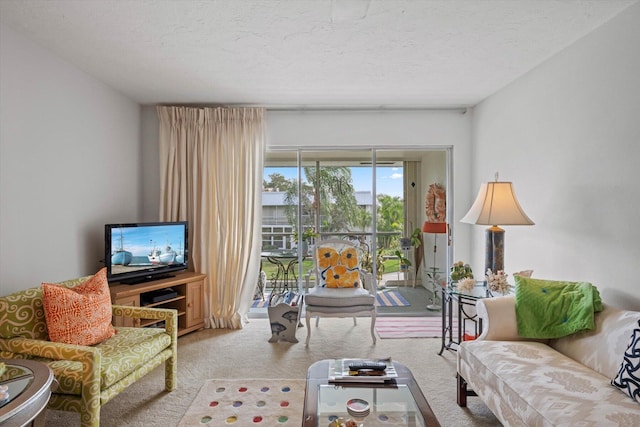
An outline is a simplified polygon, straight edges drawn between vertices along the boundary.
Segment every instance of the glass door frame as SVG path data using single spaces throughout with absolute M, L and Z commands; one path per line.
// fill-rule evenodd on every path
M 445 152 L 446 209 L 447 227 L 447 233 L 445 237 L 446 248 L 445 263 L 445 271 L 447 275 L 452 263 L 453 249 L 453 240 L 454 228 L 451 219 L 453 215 L 454 186 L 453 179 L 453 146 L 407 146 L 386 146 L 372 147 L 360 146 L 346 149 L 342 147 L 285 147 L 281 146 L 267 147 L 265 155 L 265 167 L 268 161 L 268 152 L 276 153 L 280 152 L 295 153 L 297 173 L 298 192 L 297 197 L 300 202 L 302 194 L 303 153 L 314 152 L 338 152 L 371 151 L 372 177 L 372 227 L 371 236 L 374 254 L 377 248 L 377 195 L 377 168 L 372 166 L 377 165 L 378 152 L 389 151 L 412 151 L 421 152 L 436 151 Z M 298 290 L 302 291 L 304 287 L 302 282 L 304 273 L 303 268 L 304 254 L 298 249 Z M 302 230 L 303 207 L 301 202 L 297 205 L 297 229 Z M 376 280 L 377 264 L 376 256 L 372 256 L 373 280 Z M 408 225 L 405 220 L 404 228 L 406 234 Z M 317 221 L 313 226 L 318 226 Z M 314 209 L 319 210 L 319 206 Z M 316 218 L 320 217 L 316 213 Z

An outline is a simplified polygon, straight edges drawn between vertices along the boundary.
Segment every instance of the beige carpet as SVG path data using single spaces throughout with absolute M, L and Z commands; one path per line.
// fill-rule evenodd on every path
M 477 397 L 469 397 L 467 409 L 456 406 L 456 353 L 447 351 L 438 357 L 441 340 L 437 338 L 379 339 L 374 346 L 370 336 L 368 319 L 359 319 L 357 327 L 351 319 L 323 318 L 318 327 L 313 326 L 309 348 L 304 346 L 305 328 L 298 328 L 297 337 L 302 342 L 294 344 L 286 342 L 268 343 L 271 334 L 268 319 L 252 319 L 250 324 L 242 330 L 208 329 L 185 335 L 179 339 L 178 389 L 170 393 L 164 392 L 164 367 L 159 367 L 105 404 L 101 412 L 101 427 L 139 426 L 177 426 L 207 380 L 218 378 L 238 379 L 271 378 L 305 379 L 308 366 L 316 361 L 329 358 L 378 358 L 391 357 L 410 368 L 435 414 L 443 426 L 500 426 L 499 422 Z M 79 426 L 79 414 L 47 410 L 46 427 Z

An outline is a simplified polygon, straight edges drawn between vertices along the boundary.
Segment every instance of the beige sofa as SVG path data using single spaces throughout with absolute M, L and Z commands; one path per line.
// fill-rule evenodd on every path
M 606 305 L 595 317 L 596 329 L 578 333 L 563 338 L 541 342 L 518 338 L 514 296 L 506 296 L 478 301 L 477 312 L 483 320 L 483 332 L 478 339 L 462 343 L 457 351 L 458 379 L 458 405 L 466 406 L 467 395 L 478 395 L 505 426 L 640 426 L 640 405 L 610 383 L 617 374 L 635 326 L 637 328 L 640 312 L 620 310 Z

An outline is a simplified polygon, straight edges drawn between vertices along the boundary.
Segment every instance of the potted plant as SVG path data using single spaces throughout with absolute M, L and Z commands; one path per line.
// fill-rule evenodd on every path
M 469 264 L 466 264 L 461 261 L 457 261 L 459 262 L 454 263 L 450 270 L 450 279 L 454 282 L 456 282 L 466 278 L 473 278 L 473 273 L 471 268 Z
M 382 280 L 384 272 L 385 267 L 384 266 L 384 262 L 383 249 L 379 249 L 376 253 L 376 276 L 378 281 Z M 366 252 L 363 256 L 363 260 L 362 265 L 363 269 L 371 273 L 373 269 L 373 258 L 371 252 Z
M 394 253 L 398 258 L 400 262 L 400 267 L 401 271 L 406 271 L 412 264 L 410 260 L 404 256 L 404 255 L 401 250 L 396 250 Z
M 422 232 L 420 228 L 415 228 L 410 236 L 401 238 L 401 250 L 407 250 L 412 247 L 414 248 L 414 259 L 416 263 L 415 274 L 417 276 L 423 256 L 423 245 Z M 404 255 L 402 251 L 396 249 L 395 254 L 399 259 L 401 271 L 408 271 L 412 264 L 412 262 L 406 257 Z
M 303 231 L 301 237 L 301 242 L 299 242 L 298 233 L 296 230 L 294 233 L 294 240 L 296 243 L 300 243 L 303 255 L 307 255 L 308 253 L 309 245 L 315 237 L 317 237 L 320 235 L 312 228 L 308 228 Z
M 415 228 L 410 236 L 411 245 L 416 248 L 421 246 L 422 244 L 422 232 L 420 228 Z

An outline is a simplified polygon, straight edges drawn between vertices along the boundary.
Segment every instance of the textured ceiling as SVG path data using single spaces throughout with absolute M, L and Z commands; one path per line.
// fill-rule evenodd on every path
M 206 1 L 130 0 L 0 0 L 0 21 L 142 104 L 173 103 L 237 104 L 276 107 L 405 108 L 470 106 L 478 103 L 621 12 L 637 0 L 268 0 L 210 0 Z

